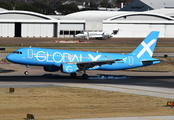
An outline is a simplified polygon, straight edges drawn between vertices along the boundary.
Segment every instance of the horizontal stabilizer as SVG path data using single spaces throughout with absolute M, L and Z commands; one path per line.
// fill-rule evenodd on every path
M 142 64 L 145 65 L 153 64 L 153 62 L 159 62 L 164 60 L 154 59 L 156 60 L 141 60 Z

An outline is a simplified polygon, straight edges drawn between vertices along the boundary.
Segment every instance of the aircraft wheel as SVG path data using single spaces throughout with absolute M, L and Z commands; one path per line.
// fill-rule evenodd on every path
M 87 74 L 83 74 L 82 77 L 83 79 L 87 79 L 88 77 L 88 75 Z
M 27 71 L 25 71 L 24 74 L 27 75 L 30 73 Z
M 70 76 L 74 78 L 78 75 L 75 73 L 71 73 Z

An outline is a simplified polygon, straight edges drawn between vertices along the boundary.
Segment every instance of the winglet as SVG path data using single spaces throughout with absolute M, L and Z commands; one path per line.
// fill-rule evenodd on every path
M 150 58 L 152 57 L 156 44 L 158 38 L 159 32 L 160 31 L 153 31 L 143 40 L 145 41 L 141 41 L 143 42 L 130 54 L 136 55 L 138 59 L 146 57 L 147 59 L 147 57 Z

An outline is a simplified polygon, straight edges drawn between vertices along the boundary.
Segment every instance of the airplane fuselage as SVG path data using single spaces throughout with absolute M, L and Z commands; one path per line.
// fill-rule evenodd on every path
M 82 32 L 84 33 L 80 33 L 76 35 L 75 36 L 75 37 L 80 38 L 108 38 L 112 37 L 112 33 L 98 32 Z

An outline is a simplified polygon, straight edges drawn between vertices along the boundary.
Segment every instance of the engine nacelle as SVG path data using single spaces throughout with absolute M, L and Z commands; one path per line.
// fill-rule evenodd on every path
M 44 66 L 44 70 L 47 72 L 55 72 L 60 70 L 60 68 L 55 66 Z
M 61 63 L 60 69 L 62 73 L 75 73 L 77 70 L 77 65 L 73 64 L 69 64 L 63 63 L 62 65 Z

